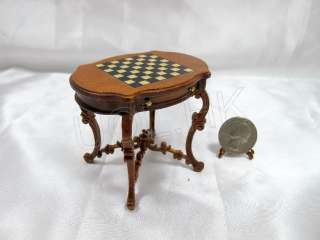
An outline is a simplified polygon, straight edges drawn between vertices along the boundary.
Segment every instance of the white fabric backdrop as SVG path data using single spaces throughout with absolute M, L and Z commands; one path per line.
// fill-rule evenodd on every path
M 191 1 L 193 0 L 158 1 L 138 0 L 134 1 L 124 0 L 103 1 L 95 0 L 74 0 L 62 1 L 44 0 L 40 1 L 32 0 L 27 1 L 19 0 L 0 0 L 0 24 L 1 67 L 22 66 L 38 69 L 71 70 L 78 64 L 91 61 L 111 55 L 126 52 L 156 49 L 179 51 L 194 54 L 207 60 L 211 67 L 216 70 L 223 68 L 247 68 L 251 69 L 273 67 L 293 71 L 299 69 L 310 74 L 315 70 L 319 71 L 317 67 L 320 55 L 319 38 L 320 2 L 315 0 L 261 0 L 257 2 L 253 0 L 238 1 L 234 0 L 217 1 L 213 0 Z
M 112 1 L 83 0 L 55 1 L 42 0 L 16 1 L 0 0 L 0 115 L 0 239 L 175 239 L 227 239 L 238 240 L 319 239 L 320 201 L 319 139 L 320 135 L 320 44 L 320 2 L 315 0 L 207 1 L 130 1 L 126 0 Z M 194 152 L 206 165 L 202 174 L 195 173 L 169 157 L 158 154 L 146 154 L 137 188 L 137 210 L 129 213 L 124 206 L 127 190 L 126 167 L 119 152 L 112 156 L 103 157 L 96 165 L 86 165 L 81 156 L 93 146 L 90 128 L 80 123 L 79 110 L 73 100 L 73 92 L 68 83 L 69 72 L 77 65 L 112 55 L 153 49 L 179 51 L 195 55 L 206 60 L 215 74 L 208 82 L 208 91 L 212 105 L 205 130 L 195 135 Z M 217 132 L 224 120 L 235 115 L 248 117 L 257 125 L 259 136 L 255 149 L 257 154 L 254 161 L 249 161 L 244 157 L 226 157 L 220 160 L 215 156 L 218 149 Z M 189 100 L 180 105 L 159 111 L 157 115 L 158 140 L 164 139 L 182 149 L 192 112 L 200 108 L 199 101 Z M 103 139 L 105 143 L 119 140 L 119 117 L 97 117 L 103 129 Z M 147 125 L 142 112 L 135 117 L 135 132 Z

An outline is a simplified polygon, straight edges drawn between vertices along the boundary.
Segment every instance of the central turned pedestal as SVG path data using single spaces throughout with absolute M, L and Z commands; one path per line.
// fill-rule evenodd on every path
M 95 146 L 91 153 L 85 153 L 84 158 L 87 163 L 93 163 L 95 157 L 101 157 L 103 153 L 110 154 L 118 147 L 124 154 L 124 160 L 127 164 L 128 172 L 128 183 L 129 187 L 127 201 L 127 207 L 132 211 L 135 207 L 135 183 L 138 179 L 139 171 L 144 155 L 147 150 L 162 152 L 164 154 L 171 153 L 176 160 L 184 159 L 186 164 L 192 165 L 194 171 L 200 172 L 204 168 L 204 163 L 196 160 L 192 152 L 192 141 L 195 131 L 204 129 L 205 117 L 209 108 L 209 99 L 205 90 L 206 80 L 210 75 L 207 65 L 201 60 L 189 55 L 171 52 L 150 51 L 142 53 L 130 54 L 112 57 L 95 63 L 80 66 L 70 77 L 70 83 L 75 92 L 75 100 L 79 104 L 83 123 L 89 124 L 94 134 Z M 186 141 L 186 152 L 173 148 L 165 142 L 155 144 L 155 110 L 177 104 L 193 96 L 202 99 L 203 104 L 201 110 L 192 114 L 192 124 L 189 130 Z M 108 115 L 113 114 L 122 116 L 122 137 L 121 141 L 101 147 L 100 129 L 95 118 L 95 113 Z M 149 129 L 144 129 L 139 136 L 132 136 L 132 126 L 134 114 L 142 111 L 149 111 Z M 135 149 L 139 150 L 135 156 Z

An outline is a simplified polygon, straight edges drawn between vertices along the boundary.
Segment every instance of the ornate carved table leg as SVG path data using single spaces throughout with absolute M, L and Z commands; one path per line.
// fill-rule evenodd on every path
M 138 145 L 140 149 L 136 156 L 135 167 L 135 181 L 137 181 L 139 173 L 139 169 L 141 165 L 142 161 L 143 158 L 147 149 L 148 139 L 149 134 L 148 130 L 142 130 L 142 132 L 139 136 L 134 138 L 134 142 L 137 143 L 137 147 Z
M 187 137 L 186 146 L 186 153 L 187 155 L 186 164 L 191 164 L 193 167 L 194 171 L 199 172 L 204 168 L 204 163 L 196 160 L 193 154 L 192 149 L 192 142 L 194 134 L 197 130 L 203 130 L 206 121 L 205 117 L 208 111 L 209 107 L 209 99 L 205 89 L 201 89 L 200 91 L 196 93 L 195 97 L 197 98 L 201 98 L 203 103 L 203 105 L 201 109 L 198 113 L 194 112 L 192 116 L 192 125 L 189 130 Z
M 141 147 L 139 152 L 138 152 L 136 156 L 135 169 L 135 181 L 137 181 L 139 174 L 139 169 L 141 165 L 142 161 L 143 158 L 146 150 L 146 148 L 142 147 Z
M 129 210 L 134 210 L 135 206 L 135 170 L 134 149 L 134 143 L 132 137 L 132 124 L 133 116 L 130 114 L 126 114 L 122 116 L 122 146 L 124 154 L 124 159 L 127 163 L 128 175 L 128 189 L 127 206 Z
M 101 141 L 100 129 L 98 124 L 95 118 L 95 114 L 91 112 L 84 109 L 80 109 L 83 111 L 81 112 L 82 122 L 85 124 L 89 124 L 92 130 L 94 135 L 95 145 L 93 150 L 92 153 L 85 153 L 84 156 L 84 160 L 88 163 L 93 163 L 94 158 L 97 156 L 101 155 L 100 151 Z

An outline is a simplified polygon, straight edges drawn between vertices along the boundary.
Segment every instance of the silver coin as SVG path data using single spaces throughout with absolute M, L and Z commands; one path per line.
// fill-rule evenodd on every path
M 257 130 L 254 124 L 250 120 L 243 118 L 239 117 L 229 118 L 226 122 L 224 122 L 219 131 L 219 141 L 221 146 L 226 152 L 231 153 L 237 154 L 246 153 L 255 145 L 257 138 Z

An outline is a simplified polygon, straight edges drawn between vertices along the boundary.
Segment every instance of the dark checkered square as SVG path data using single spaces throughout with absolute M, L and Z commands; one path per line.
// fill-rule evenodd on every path
M 193 70 L 182 65 L 160 57 L 154 54 L 141 54 L 134 56 L 95 65 L 100 69 L 127 84 L 132 87 L 139 87 L 144 85 L 153 83 L 172 78 L 173 77 L 185 74 L 193 71 Z

